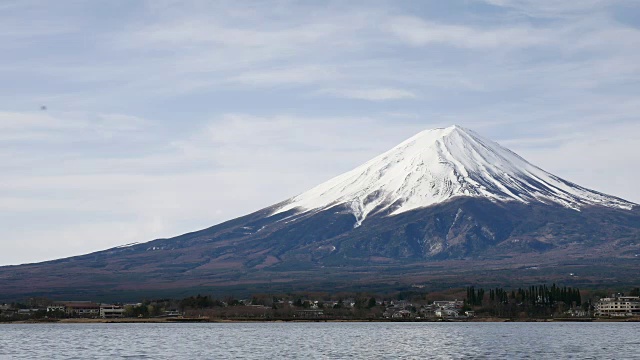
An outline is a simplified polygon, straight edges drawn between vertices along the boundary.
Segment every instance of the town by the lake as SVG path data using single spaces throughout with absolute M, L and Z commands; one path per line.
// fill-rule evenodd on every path
M 602 291 L 581 292 L 577 288 L 544 285 L 508 290 L 500 288 L 486 290 L 469 287 L 463 290 L 432 294 L 413 291 L 383 296 L 371 294 L 281 294 L 277 295 L 259 294 L 240 300 L 230 296 L 218 299 L 210 295 L 197 295 L 179 299 L 159 299 L 136 302 L 114 302 L 106 303 L 84 299 L 55 300 L 39 297 L 30 298 L 25 301 L 0 304 L 0 322 L 117 322 L 121 321 L 166 322 L 247 321 L 484 321 L 640 321 L 640 288 L 633 288 L 626 294 L 622 292 L 606 294 Z

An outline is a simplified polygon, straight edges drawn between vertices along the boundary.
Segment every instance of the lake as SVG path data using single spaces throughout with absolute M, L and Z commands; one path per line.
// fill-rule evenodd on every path
M 269 359 L 287 358 L 300 359 L 396 359 L 475 359 L 479 358 L 526 359 L 640 359 L 640 323 L 226 323 L 148 324 L 0 324 L 0 359 L 112 359 L 117 358 L 140 359 Z

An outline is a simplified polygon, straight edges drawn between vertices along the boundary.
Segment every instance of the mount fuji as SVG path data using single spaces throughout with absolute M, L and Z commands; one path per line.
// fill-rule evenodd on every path
M 424 131 L 358 167 L 295 197 L 256 212 L 206 229 L 172 238 L 119 247 L 86 255 L 35 264 L 0 267 L 0 297 L 39 296 L 73 296 L 81 293 L 113 299 L 142 294 L 173 294 L 195 289 L 228 292 L 311 290 L 380 290 L 416 286 L 444 287 L 466 284 L 492 284 L 503 285 L 555 281 L 576 285 L 625 284 L 640 281 L 640 209 L 634 203 L 582 187 L 545 171 L 498 144 L 462 127 L 453 126 Z
M 577 210 L 584 206 L 597 205 L 630 210 L 635 204 L 587 189 L 561 179 L 531 164 L 516 154 L 494 142 L 483 138 L 471 131 L 457 125 L 442 129 L 426 130 L 409 139 L 387 152 L 358 167 L 288 201 L 286 205 L 277 209 L 276 213 L 292 209 L 321 210 L 339 204 L 346 204 L 351 208 L 359 226 L 371 212 L 384 211 L 393 215 L 438 204 L 460 196 L 483 198 L 493 201 L 517 201 L 522 203 L 539 202 L 547 204 L 556 204 Z

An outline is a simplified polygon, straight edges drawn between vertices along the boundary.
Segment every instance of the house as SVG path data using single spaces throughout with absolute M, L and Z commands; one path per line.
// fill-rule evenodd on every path
M 458 317 L 459 315 L 458 310 L 452 309 L 439 309 L 435 310 L 435 316 L 438 317 L 444 318 L 447 317 Z
M 16 313 L 16 309 L 10 308 L 11 309 L 3 310 L 2 311 L 0 315 L 2 317 L 13 317 Z
M 589 316 L 589 311 L 584 310 L 577 308 L 575 309 L 570 309 L 565 312 L 565 314 L 571 317 L 584 317 Z
M 419 312 L 421 316 L 430 317 L 434 316 L 435 310 L 438 308 L 432 305 L 423 305 L 419 310 Z
M 324 313 L 323 310 L 317 310 L 310 309 L 306 310 L 296 310 L 294 313 L 294 317 L 299 318 L 320 318 L 324 317 Z
M 396 312 L 391 315 L 391 318 L 396 319 L 406 319 L 411 318 L 412 314 L 410 311 L 406 310 L 401 310 Z
M 343 300 L 343 302 L 344 306 L 350 308 L 354 308 L 356 304 L 356 303 L 355 299 L 351 298 L 350 298 Z
M 459 309 L 463 307 L 463 301 L 459 300 L 455 300 L 451 301 L 434 301 L 434 305 L 439 308 L 444 309 L 449 309 L 447 308 L 455 309 Z

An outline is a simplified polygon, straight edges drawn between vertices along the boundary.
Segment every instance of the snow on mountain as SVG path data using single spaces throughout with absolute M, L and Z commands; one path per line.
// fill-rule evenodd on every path
M 340 204 L 348 205 L 357 219 L 356 227 L 373 211 L 389 210 L 392 215 L 437 204 L 457 196 L 481 197 L 496 201 L 508 201 L 554 203 L 579 211 L 583 205 L 597 205 L 625 209 L 630 209 L 636 204 L 581 187 L 551 174 L 531 164 L 513 152 L 488 139 L 483 138 L 474 132 L 458 126 L 423 131 L 353 170 L 343 174 L 289 200 L 273 213 L 279 213 L 294 209 L 302 211 L 321 210 Z

